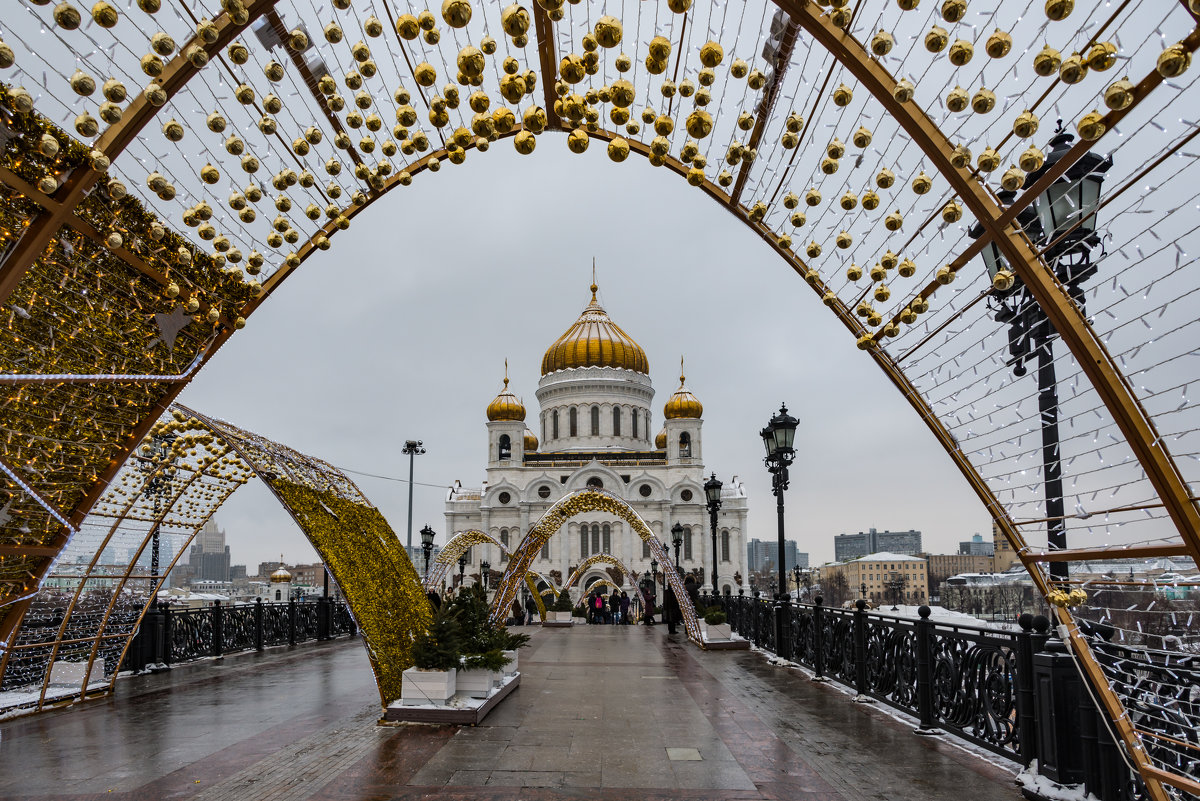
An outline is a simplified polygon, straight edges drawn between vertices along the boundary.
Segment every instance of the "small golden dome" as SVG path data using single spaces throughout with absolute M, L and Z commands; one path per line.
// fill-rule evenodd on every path
M 703 407 L 699 400 L 684 386 L 685 376 L 681 374 L 679 387 L 664 406 L 664 418 L 669 419 L 698 419 L 702 417 Z
M 609 317 L 596 299 L 597 285 L 593 283 L 590 288 L 592 293 L 591 301 L 571 327 L 551 345 L 544 355 L 541 369 L 542 375 L 566 369 L 582 367 L 610 367 L 630 370 L 649 375 L 648 360 L 644 350 Z
M 270 575 L 270 581 L 273 583 L 290 583 L 292 577 L 289 571 L 287 571 L 282 565 Z
M 506 375 L 504 382 L 504 388 L 488 406 L 486 412 L 489 421 L 525 421 L 526 412 L 522 403 L 508 388 L 509 380 Z
M 536 452 L 539 446 L 539 442 L 537 438 L 530 429 L 526 428 L 523 435 L 524 448 L 525 452 Z
M 667 438 L 665 427 L 655 436 L 655 448 L 658 450 L 666 450 Z

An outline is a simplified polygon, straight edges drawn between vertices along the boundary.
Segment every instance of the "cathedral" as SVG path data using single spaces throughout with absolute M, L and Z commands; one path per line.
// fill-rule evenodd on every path
M 600 306 L 593 283 L 591 299 L 576 321 L 544 353 L 536 396 L 540 409 L 531 417 L 505 377 L 503 388 L 487 407 L 487 476 L 481 488 L 465 488 L 458 482 L 449 490 L 445 512 L 448 536 L 476 528 L 512 549 L 552 504 L 569 493 L 587 487 L 603 488 L 626 501 L 673 554 L 671 529 L 677 523 L 684 527 L 680 563 L 684 574 L 703 567 L 705 589 L 711 589 L 711 532 L 703 485 L 708 476 L 702 457 L 702 405 L 683 380 L 662 408 L 662 424 L 655 433 L 652 384 L 646 352 Z M 564 581 L 590 555 L 610 554 L 636 574 L 651 572 L 651 550 L 620 518 L 604 513 L 592 513 L 571 518 L 544 546 L 531 567 L 543 576 L 557 570 Z M 745 582 L 748 501 L 744 487 L 735 477 L 724 482 L 717 528 L 717 590 L 736 592 L 735 574 Z M 504 570 L 502 555 L 494 545 L 474 546 L 468 554 L 468 573 L 477 572 L 480 562 L 487 561 L 493 570 Z M 611 579 L 602 562 L 586 572 L 572 590 L 573 598 L 598 579 Z

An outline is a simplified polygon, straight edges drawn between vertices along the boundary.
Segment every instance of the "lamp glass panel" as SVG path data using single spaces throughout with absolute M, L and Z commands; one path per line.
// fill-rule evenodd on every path
M 721 490 L 723 486 L 721 482 L 711 480 L 705 483 L 705 489 L 707 500 L 711 503 L 715 503 L 720 501 Z
M 769 425 L 760 432 L 762 437 L 767 456 L 769 457 L 773 455 L 775 451 L 775 440 L 772 426 Z
M 1093 175 L 1085 178 L 1078 183 L 1078 195 L 1077 200 L 1082 214 L 1086 215 L 1080 229 L 1082 235 L 1086 236 L 1092 234 L 1096 227 L 1096 212 L 1099 206 L 1101 182 L 1098 176 Z
M 794 437 L 796 429 L 796 424 L 792 421 L 784 421 L 775 427 L 775 440 L 777 449 L 784 450 L 791 450 L 793 446 Z
M 1000 270 L 1007 268 L 1007 263 L 1002 254 L 999 247 L 993 242 L 983 247 L 981 253 L 990 279 L 993 279 Z

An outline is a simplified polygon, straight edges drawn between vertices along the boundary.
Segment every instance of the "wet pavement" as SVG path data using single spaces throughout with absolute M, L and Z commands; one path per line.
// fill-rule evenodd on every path
M 1014 767 L 1002 768 L 953 746 L 943 737 L 921 737 L 873 706 L 854 703 L 846 694 L 745 651 L 703 652 L 663 628 L 595 626 L 544 630 L 528 628 L 534 639 L 520 654 L 522 685 L 477 728 L 421 725 L 375 726 L 379 710 L 373 678 L 360 640 L 339 641 L 237 656 L 120 681 L 117 696 L 0 724 L 0 799 L 186 799 L 190 801 L 387 801 L 391 799 L 698 799 L 791 799 L 795 801 L 958 801 L 968 792 L 974 801 L 1015 801 L 1021 795 L 1013 783 Z

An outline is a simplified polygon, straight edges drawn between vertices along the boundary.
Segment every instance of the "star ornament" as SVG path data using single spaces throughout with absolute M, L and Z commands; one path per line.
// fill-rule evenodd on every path
M 187 314 L 182 304 L 169 313 L 158 313 L 154 315 L 154 320 L 160 331 L 160 335 L 150 342 L 149 347 L 154 347 L 157 343 L 161 343 L 167 347 L 168 351 L 172 353 L 179 333 L 192 322 L 192 318 Z

